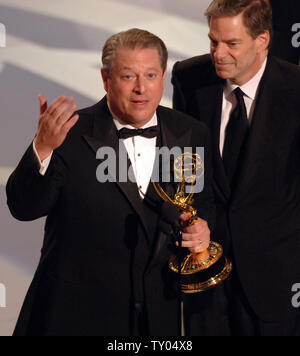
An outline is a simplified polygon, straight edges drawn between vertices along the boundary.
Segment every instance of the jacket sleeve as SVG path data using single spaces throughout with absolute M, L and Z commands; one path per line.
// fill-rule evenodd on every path
M 55 205 L 59 197 L 61 189 L 65 185 L 67 174 L 67 169 L 61 156 L 54 152 L 46 174 L 43 177 L 39 172 L 39 166 L 33 151 L 33 146 L 31 143 L 17 167 L 10 177 L 6 186 L 7 200 L 8 206 L 12 215 L 17 219 L 23 221 L 31 221 L 48 215 Z
M 186 100 L 183 93 L 178 76 L 178 68 L 179 62 L 177 62 L 174 66 L 173 68 L 171 81 L 173 86 L 173 107 L 174 109 L 182 112 L 186 112 Z
M 204 187 L 201 193 L 195 194 L 195 198 L 194 205 L 198 212 L 198 216 L 204 220 L 208 222 L 209 227 L 212 232 L 215 226 L 216 218 L 216 212 L 214 195 L 213 190 L 213 179 L 212 156 L 212 148 L 210 131 L 204 123 L 199 123 L 196 125 L 200 127 L 200 131 L 196 130 L 194 131 L 195 137 L 193 138 L 193 142 L 196 142 L 197 147 L 204 146 L 204 157 L 201 158 L 204 160 Z M 204 139 L 200 139 L 201 136 Z

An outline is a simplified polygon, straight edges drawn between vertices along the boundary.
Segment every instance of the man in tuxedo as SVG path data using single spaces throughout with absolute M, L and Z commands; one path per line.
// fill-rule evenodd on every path
M 21 221 L 29 221 L 47 216 L 44 241 L 40 262 L 24 303 L 15 331 L 15 335 L 159 335 L 179 335 L 180 317 L 178 296 L 171 284 L 167 266 L 169 258 L 177 247 L 168 236 L 168 226 L 162 222 L 160 215 L 162 200 L 156 193 L 150 180 L 156 157 L 156 147 L 205 147 L 205 188 L 196 196 L 195 203 L 200 217 L 197 223 L 183 228 L 182 247 L 194 252 L 200 252 L 208 248 L 211 229 L 214 223 L 214 206 L 212 188 L 208 128 L 190 117 L 159 105 L 164 89 L 168 53 L 164 43 L 157 37 L 146 31 L 134 29 L 112 36 L 103 47 L 103 67 L 101 71 L 107 96 L 94 106 L 76 112 L 73 98 L 61 96 L 48 106 L 44 96 L 40 95 L 40 117 L 36 136 L 9 180 L 7 186 L 8 205 L 13 216 Z M 104 152 L 108 148 L 117 155 L 115 165 L 108 165 L 100 175 L 98 168 L 106 164 Z M 135 180 L 119 180 L 119 166 L 126 163 L 131 167 L 129 173 Z M 183 224 L 189 220 L 188 214 L 181 214 L 180 219 Z M 120 153 L 126 152 L 125 161 Z
M 210 127 L 213 141 L 213 178 L 217 209 L 216 227 L 211 239 L 221 242 L 234 262 L 234 272 L 228 288 L 230 300 L 232 332 L 238 335 L 300 335 L 299 311 L 290 303 L 293 297 L 292 288 L 300 279 L 300 108 L 299 104 L 300 90 L 300 67 L 268 55 L 272 28 L 272 12 L 265 0 L 213 0 L 207 11 L 210 30 L 211 54 L 192 58 L 175 64 L 172 79 L 174 87 L 174 108 L 193 116 Z

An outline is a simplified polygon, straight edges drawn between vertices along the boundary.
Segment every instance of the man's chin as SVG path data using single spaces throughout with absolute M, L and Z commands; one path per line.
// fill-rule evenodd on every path
M 225 79 L 229 79 L 231 78 L 231 74 L 227 71 L 225 70 L 221 70 L 216 68 L 216 73 L 220 78 Z
M 153 114 L 153 115 L 147 113 L 147 114 L 140 112 L 135 112 L 134 114 L 128 115 L 124 121 L 133 126 L 139 128 L 137 127 L 141 127 L 147 124 L 153 117 L 154 113 Z

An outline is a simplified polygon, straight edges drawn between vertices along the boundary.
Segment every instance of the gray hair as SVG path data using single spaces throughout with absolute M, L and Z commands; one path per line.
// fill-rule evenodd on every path
M 152 48 L 157 49 L 159 54 L 161 67 L 164 73 L 167 66 L 168 56 L 168 52 L 165 44 L 160 38 L 149 32 L 144 30 L 134 28 L 127 31 L 116 34 L 110 37 L 106 42 L 103 48 L 102 53 L 102 58 L 103 68 L 109 76 L 112 67 L 115 55 L 116 50 L 121 49 L 137 49 Z

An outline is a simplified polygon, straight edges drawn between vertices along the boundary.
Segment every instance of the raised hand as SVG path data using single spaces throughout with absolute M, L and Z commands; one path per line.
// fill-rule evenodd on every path
M 40 113 L 37 134 L 34 141 L 36 149 L 41 161 L 47 158 L 52 152 L 54 150 L 61 146 L 70 130 L 77 122 L 79 118 L 79 115 L 74 115 L 77 108 L 72 97 L 61 96 L 54 100 L 52 104 L 48 107 L 46 98 L 41 94 L 39 95 L 40 107 Z

